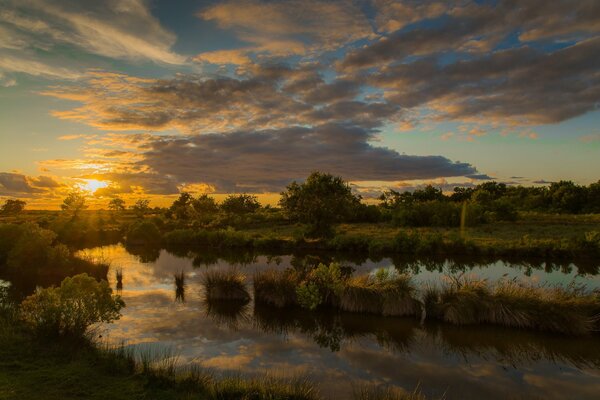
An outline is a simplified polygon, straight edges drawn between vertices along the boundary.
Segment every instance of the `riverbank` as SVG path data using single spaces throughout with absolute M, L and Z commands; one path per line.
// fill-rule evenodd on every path
M 278 378 L 270 376 L 251 378 L 238 375 L 217 377 L 207 370 L 191 367 L 176 367 L 177 358 L 168 352 L 153 357 L 142 354 L 141 360 L 135 357 L 132 350 L 122 347 L 111 348 L 88 340 L 73 341 L 65 338 L 51 341 L 35 336 L 16 321 L 0 315 L 0 400 L 38 400 L 42 395 L 45 400 L 94 399 L 134 400 L 139 399 L 168 400 L 190 399 L 215 400 L 237 399 L 258 400 L 315 400 L 322 399 L 316 386 L 302 378 Z M 360 400 L 426 400 L 419 392 L 405 393 L 388 387 L 356 386 L 353 399 Z

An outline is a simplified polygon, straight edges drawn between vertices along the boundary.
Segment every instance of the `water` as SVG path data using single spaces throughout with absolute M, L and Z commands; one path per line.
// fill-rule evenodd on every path
M 122 319 L 107 327 L 109 340 L 134 344 L 146 343 L 174 348 L 183 362 L 193 362 L 222 373 L 309 375 L 318 383 L 324 395 L 337 399 L 351 397 L 353 386 L 364 384 L 386 384 L 412 391 L 417 386 L 431 398 L 468 399 L 541 398 L 546 399 L 593 399 L 600 393 L 600 337 L 574 339 L 555 335 L 494 327 L 458 327 L 446 324 L 432 323 L 421 326 L 411 318 L 389 318 L 336 312 L 314 313 L 297 310 L 278 310 L 249 304 L 243 307 L 204 303 L 200 275 L 207 268 L 228 268 L 235 264 L 251 278 L 254 272 L 267 268 L 284 268 L 302 260 L 291 256 L 272 257 L 225 254 L 220 258 L 212 254 L 199 252 L 136 251 L 132 254 L 119 244 L 84 251 L 89 255 L 111 261 L 108 277 L 111 287 L 116 288 L 116 270 L 121 269 L 123 274 L 121 294 L 126 303 Z M 584 284 L 590 288 L 600 288 L 600 276 L 587 273 L 574 265 L 518 264 L 499 262 L 483 265 L 472 263 L 403 261 L 385 259 L 378 261 L 365 260 L 359 264 L 343 262 L 361 272 L 394 265 L 413 274 L 416 281 L 434 281 L 442 279 L 449 272 L 472 274 L 492 280 L 511 278 L 541 284 Z M 184 274 L 185 286 L 176 290 L 175 275 Z

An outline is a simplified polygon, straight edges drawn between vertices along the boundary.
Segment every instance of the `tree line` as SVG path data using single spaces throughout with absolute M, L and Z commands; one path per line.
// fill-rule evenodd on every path
M 471 187 L 457 187 L 449 194 L 431 185 L 411 191 L 402 192 L 391 189 L 382 193 L 377 204 L 366 204 L 360 195 L 354 192 L 349 184 L 340 177 L 315 171 L 303 182 L 291 182 L 280 195 L 279 208 L 261 206 L 256 196 L 248 194 L 231 194 L 220 203 L 206 193 L 196 197 L 187 192 L 182 192 L 168 208 L 151 208 L 149 199 L 140 199 L 128 207 L 123 199 L 116 197 L 109 201 L 108 208 L 116 213 L 129 209 L 140 218 L 150 213 L 159 214 L 165 219 L 182 223 L 191 223 L 205 227 L 239 226 L 254 221 L 270 222 L 278 221 L 297 222 L 307 225 L 309 233 L 321 236 L 330 234 L 334 224 L 344 222 L 389 222 L 398 226 L 456 226 L 515 220 L 520 211 L 581 214 L 588 213 L 600 213 L 600 181 L 586 186 L 576 184 L 570 181 L 562 181 L 539 187 L 510 186 L 503 183 L 487 182 Z M 72 191 L 63 201 L 60 209 L 75 216 L 87 207 L 85 193 Z M 0 209 L 2 215 L 13 215 L 22 211 L 26 205 L 23 200 L 7 200 Z

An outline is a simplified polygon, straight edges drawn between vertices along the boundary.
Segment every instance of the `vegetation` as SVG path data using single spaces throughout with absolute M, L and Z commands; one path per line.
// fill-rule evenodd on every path
M 246 277 L 236 269 L 223 270 L 219 269 L 211 269 L 203 272 L 201 279 L 204 286 L 206 299 L 210 301 L 215 300 L 232 300 L 234 301 L 249 302 L 250 296 L 246 287 Z
M 72 191 L 66 197 L 61 205 L 61 209 L 66 212 L 72 214 L 73 216 L 77 216 L 79 212 L 86 209 L 87 207 L 85 194 L 81 191 Z
M 125 209 L 125 201 L 119 197 L 115 197 L 109 201 L 108 206 L 109 210 L 111 210 L 117 212 L 124 211 Z
M 124 304 L 120 297 L 112 295 L 112 291 L 105 280 L 100 282 L 84 273 L 73 277 L 66 277 L 59 287 L 38 288 L 35 293 L 24 300 L 20 307 L 20 313 L 22 320 L 36 332 L 47 337 L 68 336 L 74 338 L 82 338 L 91 325 L 102 322 L 109 323 L 120 318 L 120 311 Z
M 127 232 L 126 240 L 128 244 L 139 245 L 156 245 L 160 244 L 162 235 L 155 223 L 149 220 L 139 220 L 131 224 Z
M 282 208 L 291 218 L 309 225 L 309 235 L 314 236 L 331 236 L 332 232 L 332 225 L 337 222 L 348 220 L 353 216 L 354 210 L 358 208 L 360 203 L 360 198 L 352 193 L 350 186 L 340 177 L 314 172 L 301 184 L 294 182 L 287 186 L 286 191 L 281 193 L 281 199 L 279 203 Z
M 14 215 L 18 214 L 24 210 L 26 202 L 21 200 L 15 199 L 8 199 L 0 208 L 0 215 Z
M 499 281 L 491 286 L 486 280 L 470 279 L 463 276 L 451 280 L 440 289 L 430 288 L 425 297 L 425 301 L 428 315 L 458 325 L 486 323 L 511 327 L 524 328 L 578 335 L 587 334 L 598 329 L 600 314 L 600 293 L 588 293 L 582 288 L 540 287 L 526 286 L 515 281 Z
M 30 298 L 20 307 L 9 302 L 5 296 L 0 296 L 0 398 L 38 399 L 42 392 L 45 399 L 71 399 L 78 398 L 101 399 L 185 399 L 189 398 L 216 399 L 240 398 L 265 399 L 319 399 L 318 391 L 305 380 L 298 378 L 279 378 L 268 376 L 249 378 L 238 376 L 217 376 L 194 365 L 186 366 L 177 366 L 177 357 L 167 351 L 155 351 L 121 346 L 111 347 L 83 338 L 74 342 L 71 335 L 66 339 L 62 334 L 67 332 L 79 334 L 90 321 L 103 320 L 108 323 L 117 316 L 118 300 L 114 297 L 109 301 L 103 283 L 92 284 L 88 277 L 81 276 L 65 281 L 58 290 L 70 314 L 63 313 L 59 322 L 46 318 L 45 313 L 54 307 L 53 302 L 42 301 L 40 296 L 53 296 L 58 293 L 45 292 Z M 52 321 L 65 328 L 57 338 L 37 334 L 40 321 Z M 86 300 L 84 293 L 99 301 Z M 31 314 L 32 301 L 38 303 Z M 106 310 L 106 301 L 114 303 Z M 39 314 L 40 308 L 47 310 Z
M 410 316 L 439 319 L 456 325 L 475 324 L 490 324 L 555 332 L 572 335 L 584 335 L 600 329 L 600 293 L 590 293 L 581 288 L 543 287 L 525 286 L 513 281 L 503 281 L 492 286 L 485 280 L 467 279 L 463 277 L 455 278 L 441 288 L 426 287 L 419 290 L 409 278 L 392 270 L 378 270 L 374 274 L 352 277 L 343 275 L 338 264 L 333 263 L 328 266 L 321 264 L 307 272 L 269 271 L 255 276 L 255 301 L 279 307 L 294 305 L 313 310 L 320 306 L 325 306 L 353 312 L 371 313 L 386 316 Z M 295 297 L 282 293 L 295 284 L 297 288 Z M 273 290 L 276 284 L 282 284 L 281 288 Z

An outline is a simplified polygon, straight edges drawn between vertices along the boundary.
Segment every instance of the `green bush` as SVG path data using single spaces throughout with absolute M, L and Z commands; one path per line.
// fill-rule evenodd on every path
M 82 338 L 91 325 L 102 322 L 109 323 L 120 318 L 120 310 L 125 305 L 119 296 L 112 295 L 112 291 L 106 281 L 97 281 L 86 274 L 81 274 L 63 279 L 60 287 L 53 287 L 42 289 L 38 288 L 34 294 L 26 298 L 22 303 L 20 309 L 20 314 L 23 321 L 37 332 L 47 336 L 68 336 Z
M 127 243 L 136 245 L 155 244 L 161 242 L 161 233 L 156 224 L 149 220 L 141 219 L 131 224 L 127 232 L 126 239 Z
M 317 284 L 310 282 L 306 282 L 299 285 L 296 290 L 296 294 L 297 300 L 300 306 L 308 309 L 313 310 L 322 303 L 323 299 L 320 292 L 319 286 Z

